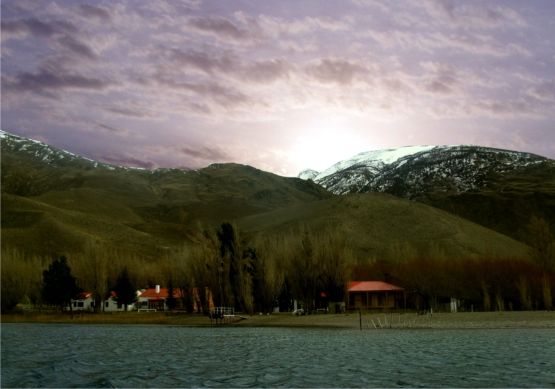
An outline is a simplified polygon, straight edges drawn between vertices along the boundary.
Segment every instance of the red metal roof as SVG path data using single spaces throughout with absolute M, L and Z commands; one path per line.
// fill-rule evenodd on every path
M 83 291 L 85 292 L 81 292 L 76 296 L 76 300 L 84 300 L 89 298 L 92 297 L 93 293 L 91 292 Z
M 367 292 L 388 291 L 402 291 L 403 288 L 381 281 L 351 281 L 349 284 L 348 292 Z
M 156 293 L 156 288 L 149 288 L 140 294 L 141 299 L 142 298 L 153 299 L 165 299 L 169 296 L 168 289 L 166 288 L 160 288 L 160 293 Z M 173 294 L 174 298 L 178 298 L 182 297 L 182 295 L 180 289 L 176 288 L 173 290 Z

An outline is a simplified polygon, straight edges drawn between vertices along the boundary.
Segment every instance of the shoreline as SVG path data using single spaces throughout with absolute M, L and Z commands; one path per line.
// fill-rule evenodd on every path
M 167 325 L 197 327 L 225 326 L 240 327 L 328 328 L 333 329 L 361 329 L 369 330 L 392 329 L 550 329 L 555 329 L 555 311 L 523 311 L 436 313 L 429 315 L 418 315 L 412 312 L 406 313 L 397 312 L 385 313 L 362 313 L 360 318 L 358 312 L 339 314 L 318 314 L 303 316 L 295 316 L 290 313 L 276 313 L 269 315 L 244 315 L 245 319 L 237 317 L 235 321 L 219 324 L 212 323 L 208 317 L 200 314 L 180 314 L 161 312 L 134 312 L 115 313 L 76 313 L 72 316 L 68 313 L 50 313 L 30 312 L 5 314 L 1 315 L 1 323 L 81 324 L 134 325 Z

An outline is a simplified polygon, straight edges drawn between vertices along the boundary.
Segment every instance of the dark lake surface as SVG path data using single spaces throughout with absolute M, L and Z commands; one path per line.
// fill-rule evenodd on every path
M 1 387 L 420 387 L 555 387 L 555 330 L 526 329 L 468 330 L 353 330 L 294 328 L 197 328 L 164 326 L 106 325 L 1 324 Z

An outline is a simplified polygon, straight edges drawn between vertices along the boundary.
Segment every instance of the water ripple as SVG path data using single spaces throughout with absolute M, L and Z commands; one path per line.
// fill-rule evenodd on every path
M 545 387 L 555 385 L 555 330 L 454 330 L 432 331 L 363 331 L 315 329 L 226 328 L 201 328 L 145 326 L 2 324 L 2 387 L 291 387 Z

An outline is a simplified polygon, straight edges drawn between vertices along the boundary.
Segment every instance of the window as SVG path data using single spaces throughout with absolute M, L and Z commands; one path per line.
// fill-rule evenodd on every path
M 77 307 L 84 307 L 84 302 L 83 301 L 79 301 L 77 304 Z
M 106 301 L 105 303 L 105 307 L 108 308 L 109 306 L 109 301 Z

